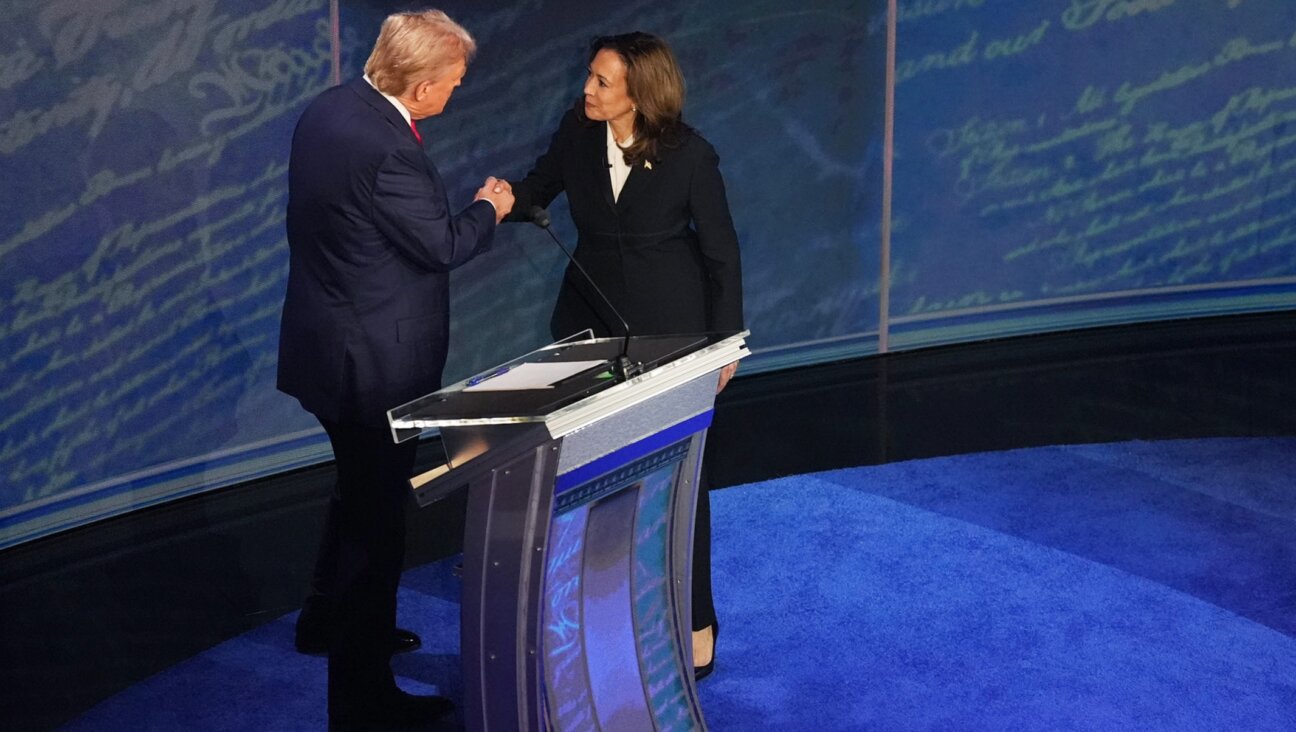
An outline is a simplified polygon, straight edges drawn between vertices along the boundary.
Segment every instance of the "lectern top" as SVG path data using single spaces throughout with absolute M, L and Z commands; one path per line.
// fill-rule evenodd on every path
M 746 355 L 742 333 L 654 336 L 623 338 L 592 338 L 562 341 L 546 346 L 387 412 L 392 429 L 400 431 L 455 426 L 517 424 L 553 421 L 578 404 L 581 409 L 597 408 L 599 402 L 618 403 L 627 399 L 648 398 L 662 387 L 669 387 L 700 376 Z M 562 373 L 561 363 L 589 362 L 588 366 L 545 387 L 513 390 L 483 390 L 475 388 L 527 364 L 557 366 Z M 643 366 L 640 375 L 619 383 L 611 365 L 624 352 L 632 362 Z

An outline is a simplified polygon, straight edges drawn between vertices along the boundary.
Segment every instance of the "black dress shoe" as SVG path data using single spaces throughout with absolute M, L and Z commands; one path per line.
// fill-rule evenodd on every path
M 405 653 L 415 651 L 421 647 L 421 638 L 416 634 L 411 631 L 399 628 L 395 628 L 393 643 L 393 654 Z
M 295 634 L 295 647 L 299 653 L 311 655 L 323 655 L 329 652 L 329 639 L 327 631 L 323 632 L 298 624 Z M 414 651 L 421 647 L 421 640 L 418 635 L 408 630 L 396 628 L 394 633 L 392 654 L 396 654 Z
M 712 653 L 712 658 L 708 663 L 702 666 L 694 666 L 695 682 L 700 681 L 708 676 L 714 671 L 716 652 L 716 645 L 718 640 L 719 630 L 719 625 L 718 620 L 713 624 Z
M 330 709 L 329 728 L 331 732 L 354 732 L 360 730 L 374 730 L 398 728 L 410 728 L 428 725 L 454 712 L 454 704 L 446 697 L 412 695 L 401 691 L 397 691 L 390 695 L 384 694 L 379 701 L 358 706 Z

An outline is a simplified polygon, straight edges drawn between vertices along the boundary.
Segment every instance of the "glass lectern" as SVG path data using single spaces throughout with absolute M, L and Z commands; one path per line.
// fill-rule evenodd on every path
M 692 677 L 690 607 L 692 528 L 702 447 L 711 418 L 719 369 L 747 355 L 745 333 L 571 340 L 555 343 L 388 412 L 395 440 L 411 439 L 429 428 L 439 429 L 449 462 L 410 481 L 420 507 L 459 489 L 469 490 L 465 530 L 461 648 L 464 679 L 464 716 L 469 730 L 706 730 Z M 619 377 L 614 366 L 625 355 L 637 374 Z

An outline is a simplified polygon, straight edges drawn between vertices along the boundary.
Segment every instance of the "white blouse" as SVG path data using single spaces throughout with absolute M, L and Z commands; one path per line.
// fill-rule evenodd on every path
M 614 201 L 618 200 L 622 189 L 630 172 L 630 166 L 625 163 L 624 148 L 618 145 L 612 131 L 610 123 L 607 123 L 607 158 L 609 165 L 609 172 Z M 626 147 L 634 143 L 633 135 L 625 143 Z

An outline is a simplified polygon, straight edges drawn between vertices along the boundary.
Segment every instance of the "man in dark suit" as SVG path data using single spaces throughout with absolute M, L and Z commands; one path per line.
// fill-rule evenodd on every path
M 278 386 L 319 419 L 333 447 L 338 476 L 317 561 L 313 591 L 299 619 L 298 641 L 303 650 L 329 650 L 328 712 L 333 729 L 428 722 L 453 710 L 446 698 L 405 694 L 396 687 L 389 663 L 393 648 L 418 646 L 417 637 L 395 630 L 396 591 L 404 555 L 404 515 L 417 442 L 394 443 L 384 411 L 439 388 L 448 345 L 448 272 L 489 248 L 496 226 L 514 202 L 506 188 L 489 178 L 469 207 L 453 215 L 439 173 L 426 157 L 414 121 L 440 114 L 463 76 L 476 45 L 469 33 L 439 10 L 395 14 L 386 19 L 361 79 L 325 91 L 306 108 L 294 132 L 290 161 L 287 221 L 290 267 L 280 338 Z

